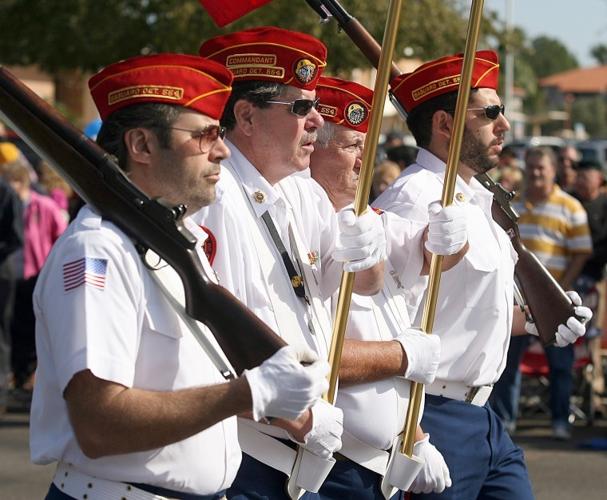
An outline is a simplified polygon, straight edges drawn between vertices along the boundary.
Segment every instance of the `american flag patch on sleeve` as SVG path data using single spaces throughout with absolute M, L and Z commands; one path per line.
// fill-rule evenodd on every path
M 104 290 L 106 277 L 107 265 L 107 259 L 84 257 L 80 259 L 63 264 L 63 277 L 64 291 L 66 292 L 76 288 L 82 285 L 89 285 L 100 290 Z

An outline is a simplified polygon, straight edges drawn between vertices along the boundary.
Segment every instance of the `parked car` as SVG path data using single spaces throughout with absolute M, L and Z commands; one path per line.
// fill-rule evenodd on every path
M 567 141 L 561 138 L 552 136 L 534 136 L 514 140 L 504 146 L 512 149 L 520 160 L 524 161 L 524 158 L 526 149 L 533 147 L 540 147 L 547 146 L 552 148 L 558 156 L 559 149 L 567 144 Z
M 607 139 L 595 139 L 593 140 L 582 141 L 575 145 L 580 152 L 583 160 L 594 160 L 599 161 L 602 165 L 603 170 L 607 175 Z

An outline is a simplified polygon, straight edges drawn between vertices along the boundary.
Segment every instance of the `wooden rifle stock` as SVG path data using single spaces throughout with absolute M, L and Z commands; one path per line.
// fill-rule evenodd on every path
M 515 269 L 515 275 L 535 323 L 541 340 L 544 345 L 552 345 L 555 340 L 555 334 L 559 324 L 565 324 L 568 318 L 575 315 L 572 302 L 560 286 L 532 252 L 527 249 L 520 239 L 520 234 L 516 221 L 518 217 L 509 203 L 513 195 L 491 180 L 487 174 L 480 174 L 475 177 L 488 189 L 493 193 L 492 212 L 493 218 L 508 235 L 514 248 L 518 255 L 518 259 Z
M 340 27 L 350 38 L 363 54 L 376 69 L 378 67 L 381 51 L 381 46 L 371 35 L 361 23 L 344 9 L 337 0 L 306 0 L 310 7 L 316 11 L 321 17 L 321 21 L 327 21 L 328 17 L 327 12 L 334 17 Z M 390 77 L 392 79 L 400 75 L 402 71 L 392 62 Z
M 153 250 L 174 268 L 183 282 L 186 299 L 186 310 L 190 316 L 208 326 L 223 351 L 238 373 L 258 365 L 287 344 L 227 290 L 209 280 L 195 249 L 197 240 L 185 227 L 182 220 L 185 210 L 184 206 L 168 207 L 159 201 L 151 199 L 128 180 L 113 158 L 69 123 L 55 110 L 13 76 L 7 69 L 0 67 L 0 116 L 45 160 L 56 168 L 86 202 L 95 207 L 102 217 L 112 222 L 141 247 Z

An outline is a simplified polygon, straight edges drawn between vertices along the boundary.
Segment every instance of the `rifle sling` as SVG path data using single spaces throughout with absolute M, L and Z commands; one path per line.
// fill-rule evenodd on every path
M 296 295 L 301 298 L 306 299 L 306 295 L 304 281 L 301 275 L 297 272 L 294 264 L 288 252 L 268 211 L 266 211 L 261 216 L 277 249 L 280 254 L 291 283 Z

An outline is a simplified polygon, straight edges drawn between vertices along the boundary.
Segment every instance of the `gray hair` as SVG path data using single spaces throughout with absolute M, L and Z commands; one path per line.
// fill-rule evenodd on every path
M 236 124 L 236 119 L 234 113 L 234 107 L 237 101 L 241 100 L 245 100 L 260 108 L 266 108 L 270 106 L 267 102 L 281 95 L 285 90 L 287 86 L 280 83 L 261 81 L 245 81 L 233 84 L 231 93 L 228 101 L 225 107 L 223 115 L 221 119 L 221 124 L 229 130 L 233 130 Z
M 325 121 L 324 125 L 316 130 L 317 138 L 315 144 L 323 148 L 328 147 L 329 143 L 333 141 L 336 135 L 337 131 L 336 123 Z

